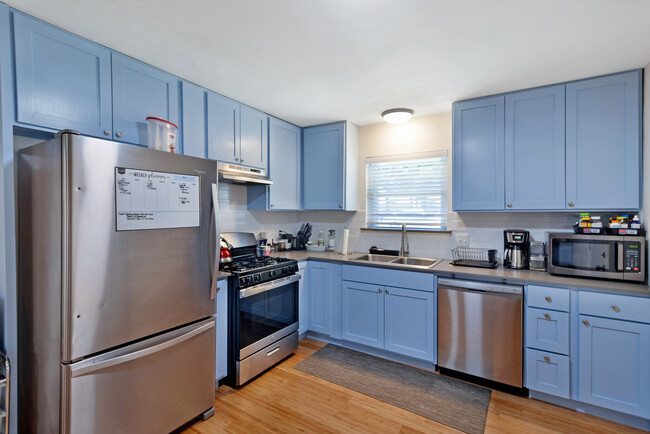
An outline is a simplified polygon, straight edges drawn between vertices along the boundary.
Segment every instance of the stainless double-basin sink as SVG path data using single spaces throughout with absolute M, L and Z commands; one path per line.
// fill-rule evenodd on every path
M 406 266 L 417 268 L 431 268 L 440 262 L 438 259 L 422 258 L 399 256 L 400 257 L 386 255 L 370 254 L 367 254 L 351 259 L 351 261 L 355 261 L 369 263 L 381 263 L 389 265 Z

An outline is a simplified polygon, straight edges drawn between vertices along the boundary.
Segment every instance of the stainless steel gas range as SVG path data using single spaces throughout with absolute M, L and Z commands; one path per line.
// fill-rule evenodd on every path
M 297 261 L 293 260 L 256 255 L 257 242 L 254 233 L 232 232 L 221 235 L 231 248 L 232 262 L 221 264 L 221 270 L 231 273 L 228 282 L 229 316 L 229 338 L 228 383 L 240 386 L 293 353 L 298 349 L 298 282 L 300 278 Z

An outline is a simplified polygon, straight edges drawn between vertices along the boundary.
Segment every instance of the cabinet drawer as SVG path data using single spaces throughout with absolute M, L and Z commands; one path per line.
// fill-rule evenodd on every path
M 564 312 L 559 312 L 534 308 L 526 308 L 526 347 L 563 354 L 568 354 L 569 350 L 569 314 Z
M 646 298 L 609 294 L 597 293 L 582 291 L 579 294 L 579 313 L 610 318 L 647 323 L 650 323 L 650 298 Z
M 527 306 L 536 307 L 544 309 L 548 309 L 568 312 L 570 305 L 570 291 L 566 289 L 549 287 L 534 285 L 528 285 L 527 302 Z
M 423 272 L 395 270 L 383 268 L 361 266 L 343 265 L 343 280 L 345 280 L 405 288 L 431 292 L 434 292 L 434 274 Z
M 570 361 L 568 356 L 560 355 L 531 349 L 527 349 L 525 366 L 526 368 L 526 387 L 533 390 L 565 398 L 570 398 Z

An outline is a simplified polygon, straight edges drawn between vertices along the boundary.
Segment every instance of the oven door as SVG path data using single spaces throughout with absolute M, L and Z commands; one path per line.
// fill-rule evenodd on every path
M 549 260 L 548 271 L 553 274 L 557 274 L 612 279 L 624 279 L 623 254 L 624 241 L 617 238 L 600 235 L 553 234 L 549 238 Z
M 296 274 L 240 290 L 238 294 L 237 325 L 236 331 L 238 336 L 235 336 L 236 351 L 239 350 L 236 360 L 240 361 L 280 339 L 298 330 L 298 299 L 300 275 Z

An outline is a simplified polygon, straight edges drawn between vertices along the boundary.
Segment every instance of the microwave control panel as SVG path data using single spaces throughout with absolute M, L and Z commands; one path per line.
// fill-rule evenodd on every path
M 626 272 L 640 272 L 641 264 L 640 265 L 641 256 L 640 247 L 640 243 L 636 242 L 630 242 L 626 241 L 624 244 L 624 268 Z

